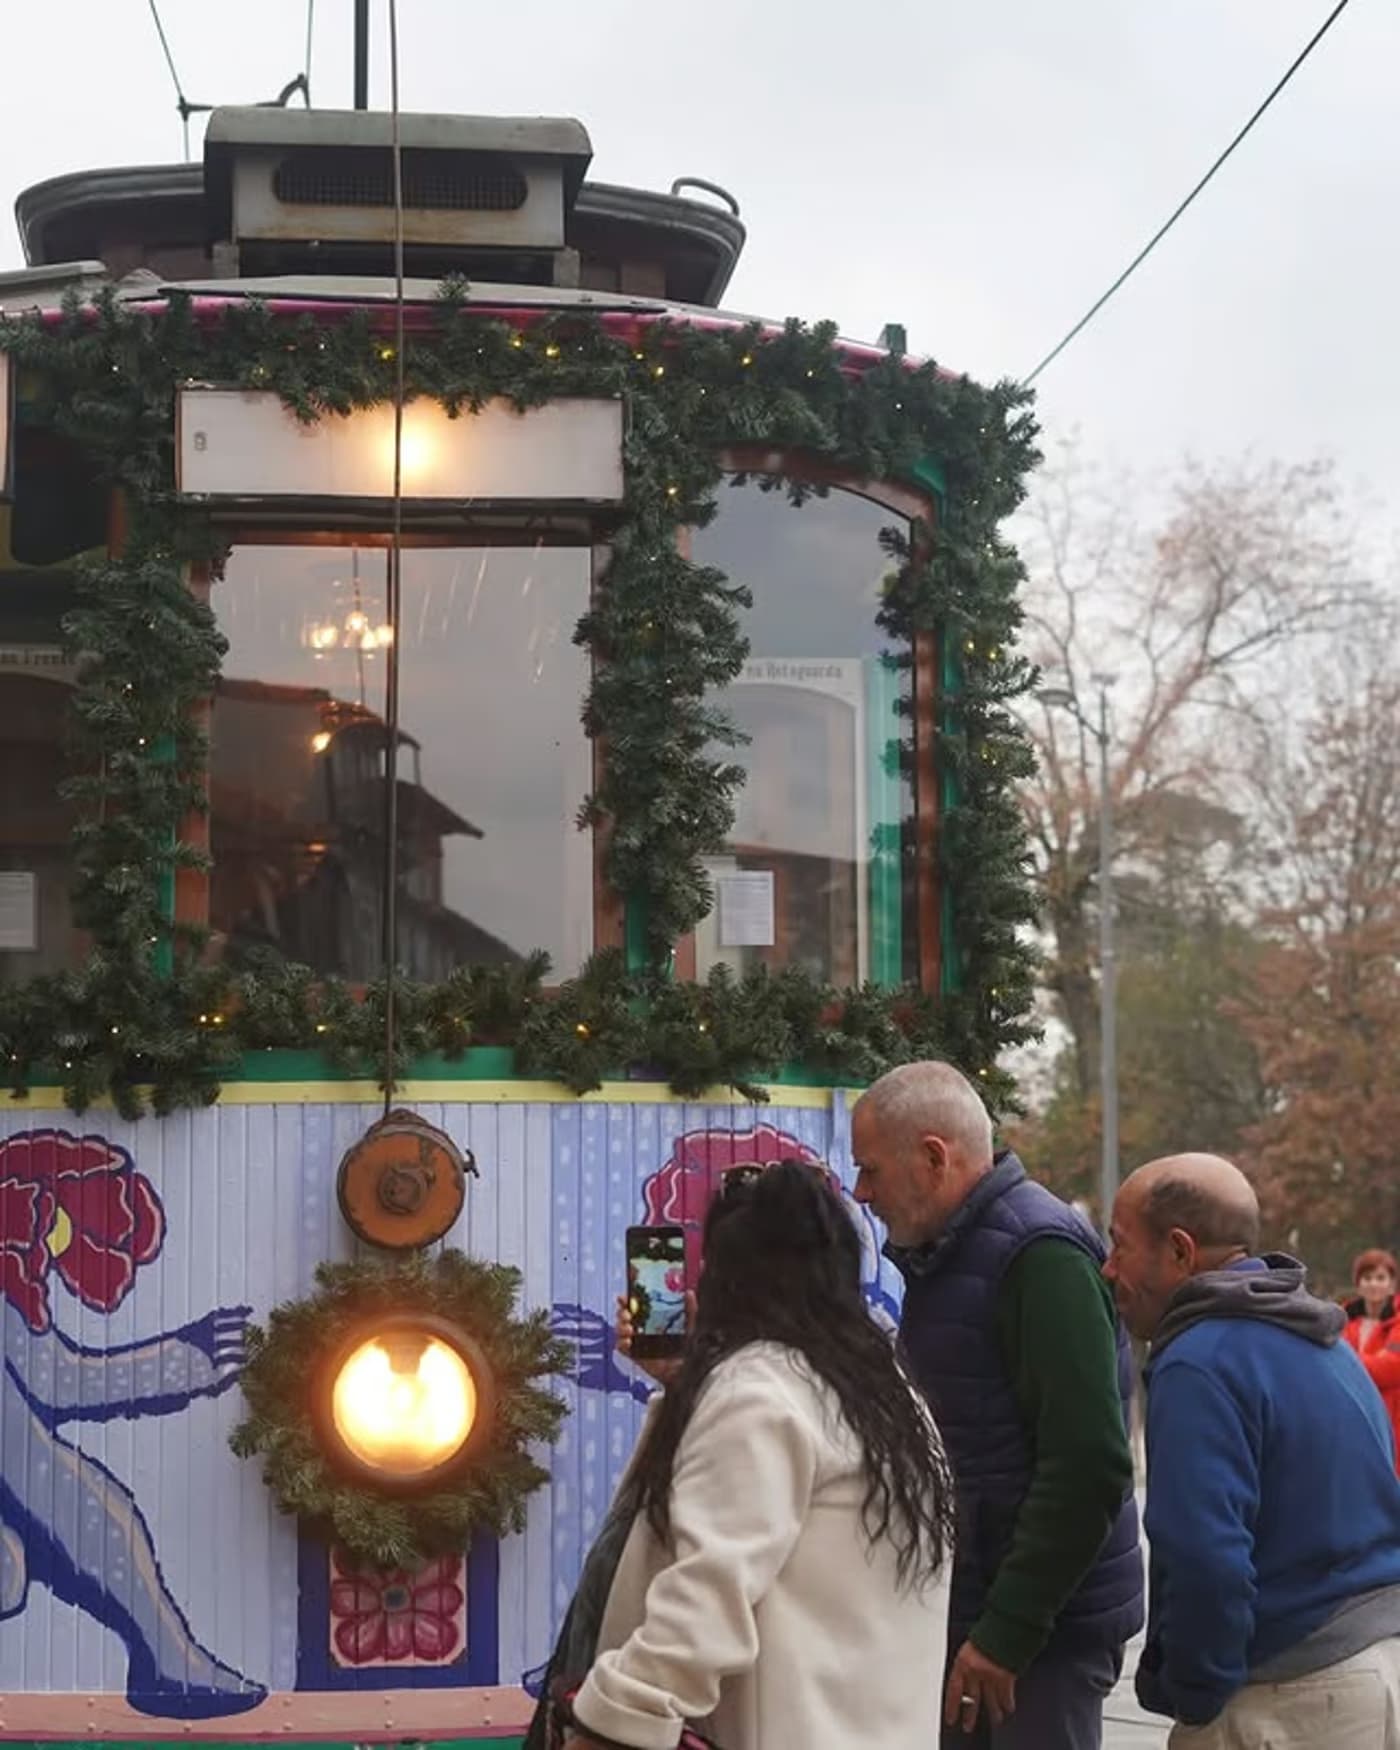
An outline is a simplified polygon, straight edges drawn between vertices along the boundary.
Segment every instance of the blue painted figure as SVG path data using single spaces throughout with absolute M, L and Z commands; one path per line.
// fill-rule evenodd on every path
M 33 1580 L 115 1632 L 128 1649 L 128 1701 L 146 1714 L 187 1719 L 215 1718 L 256 1707 L 266 1693 L 200 1647 L 164 1581 L 150 1530 L 132 1494 L 118 1478 L 58 1431 L 69 1424 L 179 1413 L 195 1399 L 220 1394 L 237 1380 L 248 1308 L 219 1309 L 184 1327 L 135 1343 L 99 1349 L 79 1346 L 54 1327 L 48 1296 L 53 1278 L 95 1311 L 111 1312 L 126 1297 L 138 1267 L 158 1256 L 164 1237 L 164 1213 L 153 1189 L 126 1152 L 98 1136 L 75 1137 L 58 1130 L 35 1130 L 0 1141 L 0 1289 L 3 1293 L 4 1368 L 0 1383 L 0 1619 L 23 1611 Z
M 643 1182 L 640 1193 L 645 1226 L 681 1225 L 687 1236 L 687 1280 L 693 1283 L 698 1269 L 698 1238 L 708 1206 L 726 1170 L 747 1164 L 769 1164 L 787 1157 L 816 1162 L 816 1154 L 800 1140 L 768 1123 L 745 1130 L 711 1129 L 691 1131 L 678 1137 L 667 1160 Z M 648 1379 L 631 1363 L 617 1357 L 614 1346 L 612 1308 L 594 1309 L 574 1303 L 555 1303 L 552 1320 L 554 1331 L 575 1345 L 577 1385 L 584 1390 L 626 1394 L 644 1403 L 653 1389 Z M 862 1243 L 862 1282 L 875 1319 L 893 1333 L 897 1325 L 900 1304 L 891 1269 L 882 1259 L 882 1235 L 865 1207 L 856 1203 L 843 1185 L 842 1195 Z

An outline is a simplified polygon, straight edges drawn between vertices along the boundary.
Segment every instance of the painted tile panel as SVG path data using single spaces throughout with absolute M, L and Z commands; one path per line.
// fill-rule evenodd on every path
M 0 1113 L 0 1288 L 3 1292 L 4 1368 L 0 1394 L 0 1695 L 116 1696 L 153 1721 L 195 1721 L 204 1736 L 253 1730 L 265 1696 L 375 1684 L 400 1689 L 527 1685 L 548 1655 L 555 1626 L 636 1435 L 648 1386 L 611 1345 L 612 1302 L 623 1282 L 626 1227 L 680 1219 L 693 1242 L 721 1171 L 739 1160 L 824 1157 L 851 1183 L 846 1109 L 839 1093 L 828 1107 L 446 1100 L 417 1108 L 473 1153 L 480 1169 L 448 1244 L 519 1267 L 526 1306 L 550 1308 L 556 1328 L 578 1345 L 575 1367 L 561 1389 L 571 1411 L 523 1534 L 473 1548 L 461 1566 L 363 1596 L 272 1509 L 255 1465 L 234 1459 L 226 1441 L 238 1415 L 243 1323 L 310 1289 L 318 1262 L 354 1256 L 356 1243 L 338 1216 L 334 1180 L 341 1155 L 380 1113 L 372 1104 L 237 1103 L 140 1123 L 12 1106 Z M 863 1237 L 867 1291 L 883 1316 L 897 1311 L 897 1286 L 873 1225 L 851 1204 Z

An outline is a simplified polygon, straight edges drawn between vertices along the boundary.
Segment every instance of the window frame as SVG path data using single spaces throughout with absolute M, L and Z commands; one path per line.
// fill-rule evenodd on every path
M 914 804 L 916 956 L 919 989 L 932 995 L 940 992 L 944 969 L 942 885 L 938 863 L 942 800 L 937 757 L 938 727 L 943 701 L 938 638 L 931 631 L 914 634 L 911 676 L 914 765 L 912 784 Z M 857 475 L 809 452 L 758 445 L 736 445 L 721 450 L 716 458 L 725 475 L 759 475 L 842 491 L 870 501 L 908 523 L 920 558 L 926 553 L 938 527 L 938 503 L 934 491 L 912 484 Z M 678 979 L 694 981 L 697 967 L 695 932 L 690 931 L 673 945 L 673 972 Z M 679 532 L 680 551 L 688 558 L 694 555 L 693 529 Z
M 589 606 L 597 600 L 601 580 L 611 556 L 611 546 L 594 532 L 553 524 L 536 527 L 488 524 L 450 530 L 405 530 L 402 537 L 403 550 L 536 546 L 574 548 L 589 555 Z M 254 523 L 230 525 L 225 532 L 229 550 L 259 546 L 388 548 L 392 535 L 379 527 L 308 527 L 260 520 Z M 606 873 L 606 828 L 581 828 L 591 836 L 593 952 L 624 945 L 625 905 L 609 884 Z M 177 926 L 202 930 L 210 928 L 210 874 L 206 868 L 180 867 L 176 873 L 172 897 L 172 921 Z M 180 839 L 207 857 L 211 842 L 211 817 L 207 794 L 208 767 L 206 763 L 206 807 L 186 815 L 180 827 Z M 208 606 L 213 583 L 223 567 L 202 563 L 188 568 L 186 583 L 195 598 Z M 212 726 L 213 697 L 206 694 L 196 709 L 196 724 L 207 740 Z M 590 770 L 595 789 L 602 775 L 606 753 L 597 737 L 591 747 Z M 351 985 L 361 995 L 363 985 Z

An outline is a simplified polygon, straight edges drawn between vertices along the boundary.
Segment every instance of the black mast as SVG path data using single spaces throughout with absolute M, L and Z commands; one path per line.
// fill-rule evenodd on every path
M 354 109 L 368 110 L 369 57 L 369 0 L 354 0 Z

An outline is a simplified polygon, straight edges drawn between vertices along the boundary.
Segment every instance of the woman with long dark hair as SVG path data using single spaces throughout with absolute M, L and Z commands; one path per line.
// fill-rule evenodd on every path
M 589 1562 L 556 1661 L 555 1675 L 586 1677 L 572 1699 L 564 1741 L 573 1750 L 599 1745 L 671 1750 L 691 1728 L 727 1750 L 926 1750 L 938 1741 L 953 1515 L 952 1481 L 937 1431 L 860 1294 L 860 1241 L 835 1189 L 823 1170 L 792 1161 L 729 1174 L 707 1217 L 693 1331 L 684 1360 L 657 1399 L 609 1521 Z

